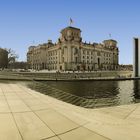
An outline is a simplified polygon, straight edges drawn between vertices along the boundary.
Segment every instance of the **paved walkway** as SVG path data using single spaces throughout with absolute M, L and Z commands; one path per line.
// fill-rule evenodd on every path
M 0 83 L 0 140 L 140 140 L 140 132 L 139 134 L 140 126 L 140 104 L 136 104 L 120 106 L 116 107 L 111 107 L 99 109 L 86 109 L 72 105 L 68 104 L 53 98 L 39 93 L 30 89 L 23 85 L 19 83 Z

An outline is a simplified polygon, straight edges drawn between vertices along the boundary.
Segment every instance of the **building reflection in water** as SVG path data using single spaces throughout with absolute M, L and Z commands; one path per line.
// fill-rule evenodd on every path
M 134 98 L 134 102 L 137 102 L 135 103 L 140 102 L 140 80 L 134 80 L 133 83 L 133 88 Z
M 127 104 L 129 104 L 133 102 L 134 97 L 133 94 L 134 96 L 133 89 L 133 81 L 118 81 L 119 92 L 118 96 L 118 100 L 120 105 Z

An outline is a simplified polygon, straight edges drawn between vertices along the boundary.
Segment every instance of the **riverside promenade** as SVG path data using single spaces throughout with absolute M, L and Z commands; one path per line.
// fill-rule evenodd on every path
M 1 82 L 0 85 L 0 140 L 125 140 L 123 139 L 130 140 L 140 140 L 140 134 L 139 132 L 140 128 L 140 104 L 122 105 L 122 106 L 102 108 L 98 109 L 87 109 L 72 105 L 42 94 L 28 88 L 26 86 L 24 82 Z

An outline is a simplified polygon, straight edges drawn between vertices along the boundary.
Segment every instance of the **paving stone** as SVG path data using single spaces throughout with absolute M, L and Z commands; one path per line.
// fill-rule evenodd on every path
M 100 135 L 89 130 L 85 128 L 78 128 L 78 129 L 71 131 L 59 136 L 61 139 L 62 140 L 110 140 Z
M 44 103 L 37 99 L 26 99 L 25 101 L 24 99 L 24 103 L 27 105 L 29 106 L 27 107 L 31 107 L 29 108 L 35 111 L 36 110 L 40 110 L 49 108 L 49 106 L 46 106 L 48 105 Z
M 14 115 L 17 125 L 18 126 L 20 131 L 22 135 L 24 140 L 38 140 L 47 138 L 56 135 L 39 119 L 34 113 L 30 112 L 25 112 L 27 113 L 14 113 Z
M 10 112 L 10 110 L 6 100 L 4 99 L 2 100 L 0 100 L 0 113 L 3 113 Z
M 12 112 L 20 112 L 31 111 L 29 107 L 21 100 L 7 100 L 8 103 Z
M 61 140 L 57 137 L 51 137 L 53 138 L 45 139 L 46 140 Z
M 50 127 L 56 134 L 65 133 L 63 132 L 68 131 L 77 127 L 78 127 L 78 125 L 62 115 L 54 111 L 50 110 L 45 110 L 41 111 L 36 111 L 36 114 Z
M 22 140 L 18 130 L 11 114 L 7 113 L 8 114 L 0 114 L 0 140 Z
M 112 140 L 126 140 L 124 139 L 129 140 L 140 140 L 140 133 L 139 135 L 140 126 L 139 124 L 135 124 L 128 121 L 122 121 L 122 123 L 113 122 L 115 123 L 113 124 L 105 123 L 101 125 L 102 124 L 96 123 L 91 123 L 84 126 L 85 127 L 99 134 L 107 137 Z

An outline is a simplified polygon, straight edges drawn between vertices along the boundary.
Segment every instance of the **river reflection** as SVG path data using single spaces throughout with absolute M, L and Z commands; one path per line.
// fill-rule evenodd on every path
M 134 80 L 130 81 L 87 81 L 65 82 L 59 81 L 39 82 L 33 82 L 33 84 L 30 84 L 29 87 L 40 92 L 64 101 L 73 104 L 78 105 L 84 107 L 93 108 L 106 106 L 110 106 L 126 104 L 135 103 L 140 102 L 140 82 L 139 80 L 133 81 Z
M 134 81 L 133 82 L 133 86 L 134 84 L 133 89 L 133 91 L 134 95 L 133 93 L 135 102 L 140 102 L 140 81 L 138 80 Z

